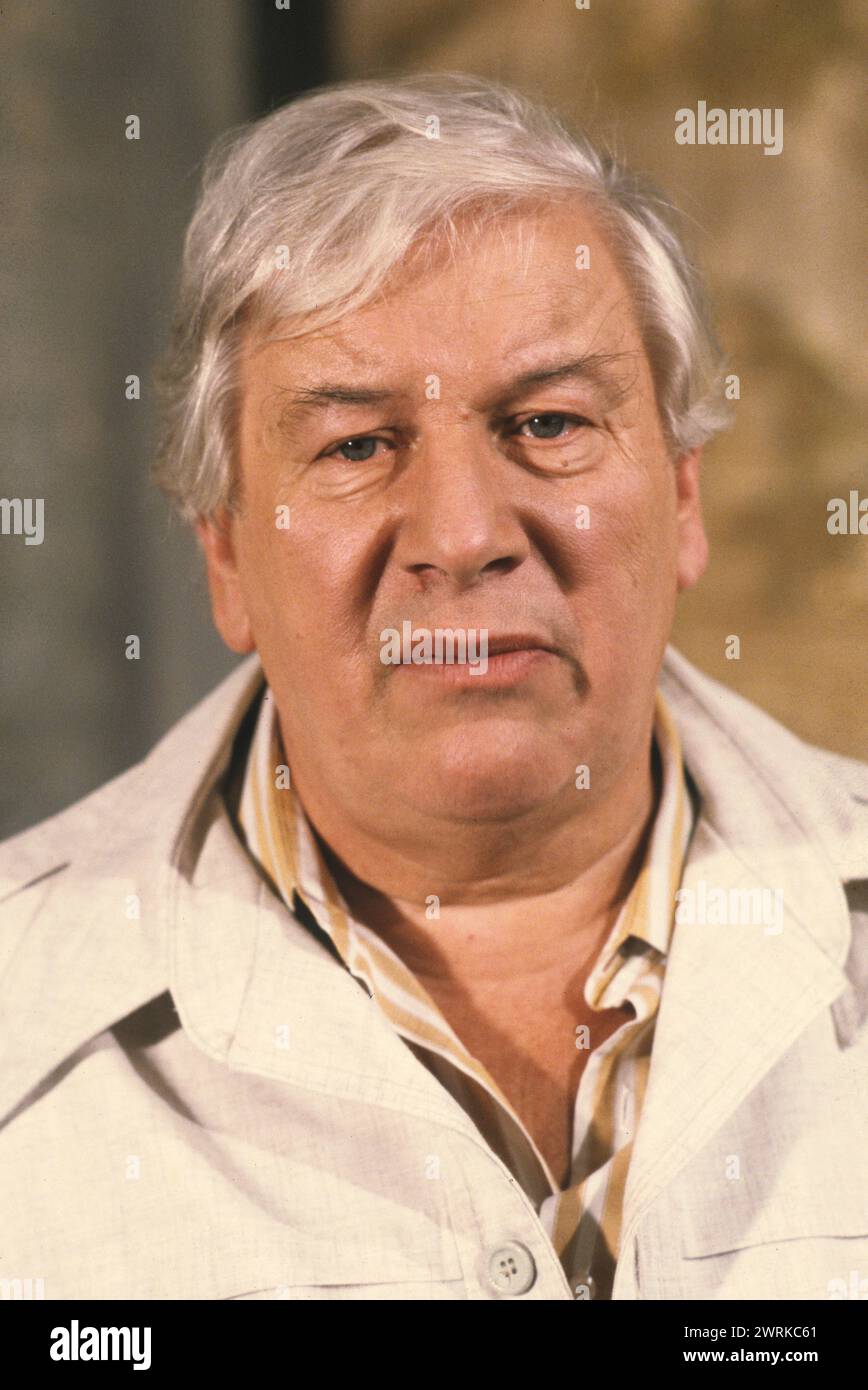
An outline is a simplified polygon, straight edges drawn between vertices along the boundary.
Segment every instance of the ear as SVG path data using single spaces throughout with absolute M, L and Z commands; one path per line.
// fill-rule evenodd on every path
M 702 576 L 707 566 L 709 550 L 702 513 L 700 486 L 700 464 L 703 451 L 701 447 L 684 454 L 675 461 L 677 505 L 677 582 L 679 591 L 692 588 Z
M 244 654 L 254 651 L 255 645 L 238 569 L 233 518 L 225 509 L 207 518 L 199 518 L 194 526 L 202 548 L 206 564 L 213 619 L 216 627 L 227 646 L 233 651 Z

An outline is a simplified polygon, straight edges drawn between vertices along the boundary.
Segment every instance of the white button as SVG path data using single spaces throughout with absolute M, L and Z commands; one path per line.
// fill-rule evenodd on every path
M 522 1244 L 509 1240 L 494 1250 L 490 1255 L 488 1261 L 488 1274 L 491 1285 L 497 1292 L 511 1296 L 520 1295 L 528 1291 L 533 1285 L 536 1275 L 536 1266 L 530 1251 Z
M 595 1296 L 596 1287 L 594 1279 L 591 1274 L 581 1274 L 573 1278 L 573 1287 L 574 1299 L 578 1301 L 591 1301 Z

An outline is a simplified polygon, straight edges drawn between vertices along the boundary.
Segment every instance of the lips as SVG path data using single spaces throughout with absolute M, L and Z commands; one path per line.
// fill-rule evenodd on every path
M 487 643 L 487 649 L 489 657 L 509 652 L 537 649 L 557 654 L 558 650 L 555 646 L 544 639 L 528 634 L 509 634 L 493 637 L 489 635 Z

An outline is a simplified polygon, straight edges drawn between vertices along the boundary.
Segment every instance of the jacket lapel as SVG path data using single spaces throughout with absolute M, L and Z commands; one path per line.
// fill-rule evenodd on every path
M 754 924 L 683 922 L 675 926 L 656 1028 L 648 1086 L 628 1178 L 623 1226 L 626 1237 L 648 1206 L 685 1163 L 698 1152 L 820 1012 L 831 1005 L 848 984 L 842 968 L 819 948 L 790 904 L 795 902 L 846 915 L 846 902 L 837 884 L 841 899 L 824 907 L 822 883 L 806 881 L 806 864 L 794 861 L 760 871 L 743 862 L 705 819 L 698 825 L 682 886 L 698 898 L 704 884 L 724 893 L 728 901 L 747 902 L 746 894 L 772 886 L 784 888 L 779 932 Z
M 678 720 L 687 768 L 699 792 L 701 811 L 682 878 L 682 918 L 674 927 L 656 1030 L 647 1091 L 628 1176 L 623 1219 L 624 1249 L 647 1207 L 690 1158 L 700 1150 L 821 1011 L 829 1007 L 848 986 L 844 968 L 851 933 L 847 899 L 829 846 L 848 852 L 850 826 L 825 824 L 823 809 L 833 803 L 817 754 L 759 711 L 727 692 L 727 700 L 714 699 L 721 687 L 692 671 L 679 656 L 669 653 L 662 685 Z M 779 909 L 758 921 L 748 906 L 764 902 Z
M 438 1121 L 479 1138 L 467 1114 L 396 1034 L 365 989 L 283 904 L 253 869 L 226 815 L 215 816 L 198 856 L 192 881 L 167 872 L 160 887 L 169 949 L 170 988 L 185 1030 L 204 1052 L 227 1065 L 340 1099 L 363 1101 Z

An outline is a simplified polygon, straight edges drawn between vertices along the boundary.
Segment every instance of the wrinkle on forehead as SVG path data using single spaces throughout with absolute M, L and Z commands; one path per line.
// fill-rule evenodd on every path
M 517 371 L 534 365 L 545 356 L 569 355 L 564 346 L 572 343 L 575 356 L 603 351 L 624 356 L 641 354 L 642 342 L 626 295 L 611 299 L 591 321 L 562 301 L 555 302 L 540 296 L 538 286 L 531 291 L 514 291 L 515 296 L 533 295 L 529 303 L 523 304 L 515 328 L 495 345 L 500 358 Z M 375 340 L 379 333 L 362 337 L 361 315 L 374 315 L 374 305 L 355 312 L 350 322 L 344 319 L 325 329 L 314 330 L 308 337 L 272 338 L 266 343 L 251 345 L 253 353 L 285 341 L 299 348 L 298 357 L 308 365 L 318 358 L 320 371 L 327 361 L 329 373 L 338 378 L 344 365 L 351 373 L 361 371 L 376 386 L 381 375 L 395 372 L 395 351 L 391 343 L 381 348 Z M 392 333 L 396 317 L 415 323 L 414 305 L 406 305 L 403 312 L 396 315 L 395 304 L 388 304 L 389 316 L 376 328 Z M 469 342 L 463 362 L 466 367 L 481 365 L 478 352 Z M 436 323 L 429 328 L 435 343 L 439 340 L 439 330 Z M 489 295 L 480 302 L 488 309 L 493 301 Z M 460 345 L 448 343 L 450 351 L 460 350 Z

